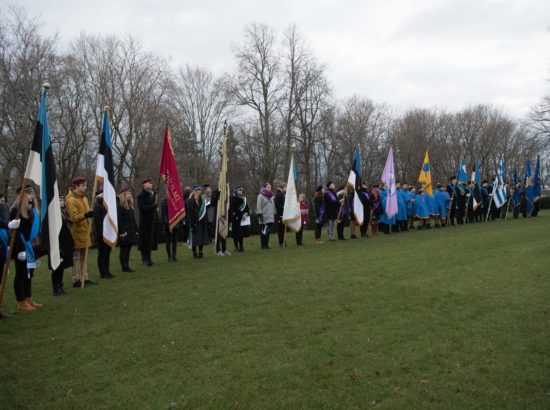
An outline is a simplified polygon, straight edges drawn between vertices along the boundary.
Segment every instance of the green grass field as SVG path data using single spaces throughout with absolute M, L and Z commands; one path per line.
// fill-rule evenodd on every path
M 539 218 L 481 224 L 314 245 L 311 232 L 306 235 L 304 248 L 295 247 L 293 237 L 287 249 L 260 250 L 257 236 L 247 240 L 245 254 L 215 258 L 210 246 L 203 261 L 193 260 L 187 248 L 179 247 L 178 264 L 167 264 L 163 248 L 154 255 L 155 267 L 146 269 L 138 265 L 138 252 L 133 249 L 134 273 L 121 273 L 116 252 L 111 259 L 116 278 L 82 290 L 69 289 L 70 297 L 52 297 L 49 273 L 40 267 L 33 284 L 35 300 L 45 305 L 40 311 L 15 315 L 0 321 L 0 409 L 33 408 L 85 408 L 156 409 L 179 408 L 315 409 L 414 408 L 550 408 L 550 215 L 546 211 Z M 12 310 L 15 304 L 10 279 L 4 310 Z M 70 282 L 70 274 L 66 271 L 65 282 Z

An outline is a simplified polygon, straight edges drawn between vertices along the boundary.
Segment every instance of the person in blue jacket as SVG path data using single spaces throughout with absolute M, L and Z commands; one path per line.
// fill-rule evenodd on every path
M 398 231 L 407 231 L 408 227 L 407 220 L 408 220 L 407 213 L 407 206 L 408 192 L 402 188 L 402 184 L 398 181 L 396 184 L 396 191 L 398 203 L 398 207 L 397 222 Z M 404 182 L 403 185 L 407 185 Z
M 438 224 L 435 226 L 440 228 L 446 225 L 446 221 L 451 199 L 446 189 L 442 184 L 438 183 L 437 185 L 437 189 L 434 193 L 434 197 L 439 213 Z
M 417 194 L 415 198 L 415 218 L 422 224 L 416 229 L 429 229 L 429 210 L 425 200 L 425 194 L 424 190 L 420 189 Z

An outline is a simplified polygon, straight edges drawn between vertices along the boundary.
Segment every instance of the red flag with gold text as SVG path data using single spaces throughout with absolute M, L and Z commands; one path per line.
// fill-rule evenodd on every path
M 185 215 L 185 205 L 182 194 L 177 167 L 171 142 L 171 138 L 169 126 L 167 124 L 164 131 L 164 136 L 161 160 L 159 173 L 165 182 L 166 187 L 167 207 L 170 232 L 173 228 Z

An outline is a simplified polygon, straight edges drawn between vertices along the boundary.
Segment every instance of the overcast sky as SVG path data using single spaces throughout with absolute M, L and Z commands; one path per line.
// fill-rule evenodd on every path
M 171 59 L 173 64 L 201 65 L 218 73 L 234 70 L 235 64 L 231 46 L 242 43 L 244 26 L 254 22 L 266 23 L 281 32 L 291 23 L 297 24 L 319 60 L 325 63 L 335 97 L 344 98 L 356 94 L 387 103 L 400 110 L 415 106 L 454 109 L 477 103 L 492 103 L 521 118 L 550 88 L 550 0 L 426 0 L 422 1 L 392 0 L 276 0 L 272 1 L 246 0 L 156 0 L 97 0 L 93 1 L 63 0 L 26 0 L 17 2 L 0 0 L 2 7 L 13 4 L 25 7 L 28 12 L 41 18 L 45 33 L 58 33 L 63 44 L 67 44 L 81 32 L 108 34 L 136 34 L 146 48 Z

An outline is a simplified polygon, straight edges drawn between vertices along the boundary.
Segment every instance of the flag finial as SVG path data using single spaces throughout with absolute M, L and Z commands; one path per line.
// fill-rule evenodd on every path
M 46 90 L 48 90 L 50 87 L 50 83 L 48 82 L 44 82 L 43 84 L 43 88 Z
M 104 111 L 110 111 L 110 106 L 106 105 L 104 107 Z

